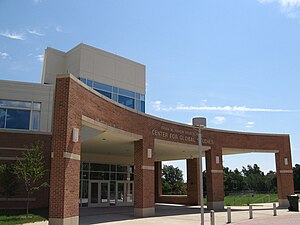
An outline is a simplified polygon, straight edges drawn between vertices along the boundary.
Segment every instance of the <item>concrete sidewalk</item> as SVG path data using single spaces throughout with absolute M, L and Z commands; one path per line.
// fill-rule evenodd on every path
M 98 208 L 90 209 L 85 212 L 81 211 L 80 222 L 81 225 L 98 224 L 107 224 L 111 225 L 115 224 L 130 225 L 156 225 L 160 224 L 177 225 L 181 224 L 192 225 L 198 225 L 200 220 L 200 207 L 190 207 L 177 205 L 157 204 L 156 207 L 156 216 L 147 218 L 133 218 L 133 208 L 127 207 L 118 207 L 120 208 L 109 212 L 108 209 Z M 248 207 L 232 207 L 232 224 L 251 225 L 249 224 L 262 225 L 276 224 L 285 225 L 289 225 L 300 224 L 300 212 L 290 212 L 286 209 L 277 209 L 277 216 L 273 216 L 272 204 L 261 204 L 259 205 L 253 205 L 253 219 L 249 219 Z M 221 212 L 215 212 L 215 225 L 222 225 L 227 224 L 227 214 L 226 210 Z M 210 225 L 210 213 L 206 210 L 205 217 L 205 224 Z
M 119 224 L 124 225 L 159 225 L 163 224 L 170 225 L 200 225 L 200 207 L 192 207 L 179 205 L 163 204 L 156 204 L 156 216 L 147 218 L 135 218 L 133 215 L 133 207 L 118 207 L 96 208 L 84 208 L 80 210 L 80 225 L 102 224 L 111 225 Z M 286 209 L 277 209 L 277 216 L 273 216 L 272 204 L 259 204 L 257 205 L 253 205 L 253 219 L 250 220 L 248 211 L 249 207 L 245 206 L 235 206 L 231 207 L 232 211 L 232 224 L 237 225 L 300 225 L 300 212 L 290 212 Z M 227 211 L 222 211 L 220 212 L 215 212 L 215 225 L 223 225 L 227 224 Z M 210 212 L 206 210 L 205 215 L 205 225 L 210 225 Z M 32 225 L 48 225 L 48 221 L 32 223 Z

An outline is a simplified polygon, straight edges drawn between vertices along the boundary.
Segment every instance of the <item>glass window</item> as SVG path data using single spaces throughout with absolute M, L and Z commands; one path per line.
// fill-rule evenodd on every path
M 101 164 L 91 163 L 90 166 L 90 170 L 93 171 L 109 171 L 109 164 Z
M 116 165 L 111 165 L 111 171 L 116 171 Z
M 134 109 L 135 108 L 134 103 L 134 99 L 132 98 L 127 97 L 119 95 L 118 100 L 118 102 L 126 106 Z
M 116 178 L 116 173 L 111 173 L 110 175 L 110 179 L 113 180 L 117 179 Z
M 112 89 L 112 90 L 114 93 L 118 93 L 118 88 L 113 86 Z
M 134 179 L 134 174 L 130 174 L 130 180 L 133 181 Z
M 112 96 L 112 100 L 117 101 L 117 94 L 113 93 Z
M 82 175 L 83 177 L 80 179 L 89 179 L 89 172 L 83 172 Z
M 111 99 L 112 98 L 112 94 L 108 92 L 100 90 L 95 89 L 96 91 L 105 96 Z
M 0 106 L 14 107 L 17 108 L 26 108 L 31 109 L 32 103 L 33 102 L 28 102 L 14 101 L 4 100 L 0 100 Z
M 87 79 L 87 85 L 90 87 L 94 86 L 93 85 L 92 86 L 93 82 L 94 81 Z
M 5 128 L 5 121 L 6 113 L 6 109 L 1 109 L 0 107 L 0 128 Z
M 38 130 L 39 128 L 39 124 L 40 112 L 36 111 L 33 111 L 32 120 L 32 129 L 34 130 Z
M 137 111 L 141 111 L 141 101 L 140 100 L 136 100 L 136 109 Z
M 131 91 L 120 88 L 119 89 L 119 94 L 127 96 L 134 98 L 135 97 L 135 93 Z
M 118 173 L 117 176 L 117 180 L 127 180 L 127 174 L 125 173 Z
M 96 89 L 104 90 L 110 92 L 112 91 L 112 86 L 104 84 L 94 81 L 94 86 L 92 86 Z
M 20 101 L 4 100 L 0 100 L 0 128 L 23 129 L 39 130 L 39 123 L 40 117 L 41 103 L 37 102 L 26 102 Z
M 90 179 L 93 180 L 99 180 L 101 175 L 100 176 L 101 172 L 90 172 Z
M 118 165 L 117 168 L 117 172 L 127 172 L 127 168 L 129 167 L 126 166 L 122 166 Z
M 89 163 L 81 163 L 81 170 L 87 170 L 88 172 L 89 168 Z
M 130 166 L 130 171 L 128 172 L 133 173 L 134 173 L 134 166 Z
M 30 119 L 30 111 L 28 110 L 21 110 L 11 109 L 7 109 L 7 115 L 6 124 L 6 128 L 19 129 L 29 129 Z
M 33 105 L 33 109 L 36 110 L 41 110 L 41 103 L 34 102 Z
M 109 180 L 109 173 L 99 172 L 90 172 L 90 179 L 93 180 Z
M 143 101 L 141 101 L 141 112 L 145 112 L 145 102 Z
M 143 101 L 145 101 L 145 95 L 141 94 L 140 99 Z
M 86 78 L 80 77 L 79 80 L 83 82 L 85 85 L 86 83 Z
M 136 93 L 136 99 L 140 100 L 138 99 L 140 99 L 140 94 L 138 93 Z

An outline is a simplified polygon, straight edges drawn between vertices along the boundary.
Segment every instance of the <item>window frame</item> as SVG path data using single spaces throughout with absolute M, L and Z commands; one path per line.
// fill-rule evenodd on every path
M 40 131 L 41 112 L 42 106 L 42 102 L 34 101 L 15 100 L 5 99 L 0 99 L 0 103 L 1 101 L 6 102 L 11 102 L 13 105 L 13 102 L 23 103 L 28 104 L 26 103 L 30 104 L 30 107 L 11 106 L 12 105 L 6 104 L 0 105 L 0 109 L 1 109 L 5 110 L 4 123 L 4 127 L 0 127 L 0 130 L 8 129 L 11 130 L 31 131 Z M 9 110 L 18 110 L 29 111 L 29 125 L 28 129 L 16 128 L 8 128 L 7 125 L 7 117 L 8 113 L 6 112 Z M 33 125 L 34 120 L 33 116 L 34 112 L 38 112 L 39 113 L 38 124 L 38 128 L 36 129 L 33 128 L 34 124 Z M 36 107 L 38 103 L 39 107 L 36 108 Z

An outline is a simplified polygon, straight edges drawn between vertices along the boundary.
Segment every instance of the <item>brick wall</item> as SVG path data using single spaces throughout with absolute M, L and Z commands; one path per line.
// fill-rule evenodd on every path
M 54 165 L 52 165 L 52 171 L 51 182 L 53 185 L 53 190 L 51 188 L 52 214 L 55 218 L 58 217 L 62 218 L 70 216 L 78 215 L 79 172 L 79 162 L 74 160 L 67 160 L 62 157 L 63 152 L 67 152 L 80 155 L 80 143 L 73 144 L 71 140 L 73 127 L 80 128 L 82 124 L 81 119 L 83 115 L 108 126 L 132 133 L 143 136 L 143 141 L 135 142 L 135 166 L 139 168 L 135 170 L 135 207 L 148 207 L 154 205 L 154 171 L 150 170 L 141 170 L 139 166 L 154 166 L 154 160 L 149 160 L 144 158 L 148 147 L 152 148 L 155 153 L 154 139 L 158 139 L 180 143 L 197 145 L 198 130 L 191 126 L 179 124 L 138 113 L 133 110 L 129 110 L 124 107 L 114 103 L 82 84 L 75 78 L 71 76 L 62 76 L 57 79 L 56 85 L 53 136 Z M 284 135 L 264 135 L 222 131 L 211 129 L 204 129 L 202 133 L 204 145 L 211 147 L 211 163 L 210 168 L 219 167 L 213 163 L 216 154 L 215 149 L 219 148 L 258 149 L 273 152 L 274 150 L 290 152 L 289 148 L 283 148 Z M 218 189 L 217 182 L 212 180 L 211 184 L 211 188 L 208 188 L 208 196 L 210 191 L 214 192 L 212 196 L 219 196 L 223 195 L 223 191 Z M 220 173 L 217 178 L 222 184 L 223 177 Z M 151 194 L 146 196 L 147 191 Z M 222 154 L 219 159 L 222 161 Z M 152 179 L 147 181 L 145 178 Z M 140 193 L 142 197 L 136 194 Z
M 46 182 L 50 183 L 50 161 L 51 139 L 51 135 L 35 133 L 27 132 L 18 132 L 0 131 L 0 163 L 11 163 L 15 161 L 9 160 L 1 160 L 1 157 L 11 157 L 11 159 L 18 157 L 22 157 L 23 152 L 22 149 L 25 149 L 25 146 L 29 146 L 33 143 L 39 140 L 44 144 L 45 167 L 47 171 L 44 178 L 42 182 Z M 0 197 L 0 208 L 26 208 L 26 201 L 27 195 L 25 190 L 21 182 L 20 185 L 13 196 L 8 200 Z M 48 207 L 49 201 L 49 188 L 42 188 L 30 196 L 31 200 L 29 205 L 31 209 L 32 208 Z

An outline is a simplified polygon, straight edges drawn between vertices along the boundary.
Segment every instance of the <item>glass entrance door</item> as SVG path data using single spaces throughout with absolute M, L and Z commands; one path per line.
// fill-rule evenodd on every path
M 116 201 L 117 199 L 116 204 L 119 205 L 132 205 L 133 203 L 133 182 L 131 181 L 118 181 L 116 187 L 116 194 L 117 192 Z
M 109 182 L 100 182 L 100 204 L 109 204 Z
M 95 207 L 108 206 L 109 204 L 109 182 L 107 181 L 90 181 L 89 200 L 89 206 L 91 207 Z

